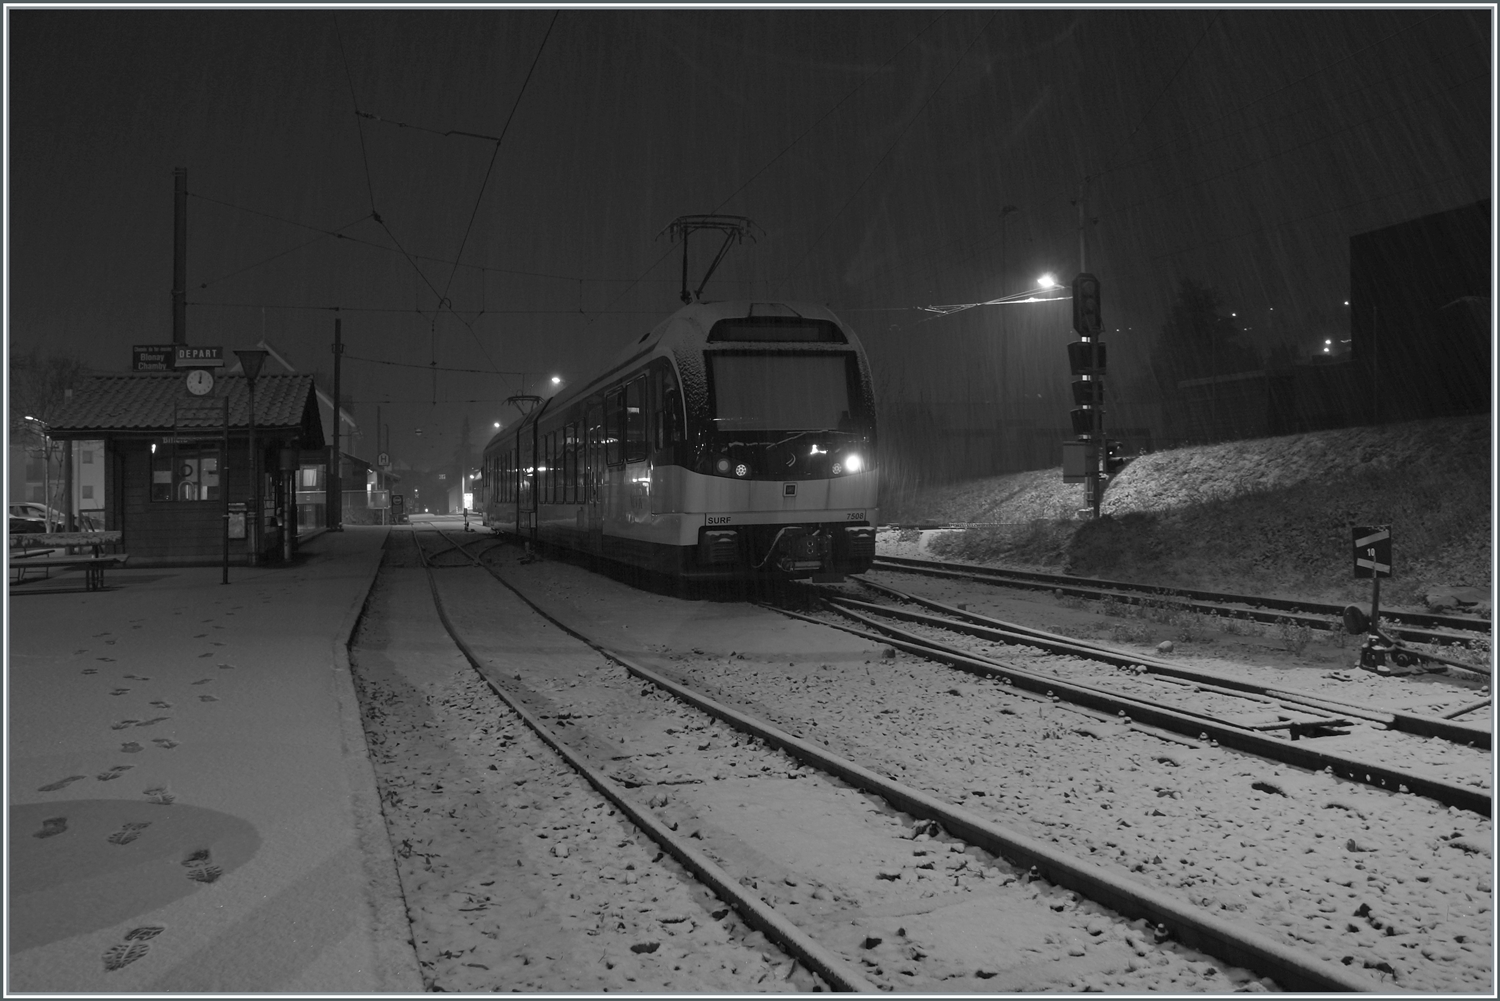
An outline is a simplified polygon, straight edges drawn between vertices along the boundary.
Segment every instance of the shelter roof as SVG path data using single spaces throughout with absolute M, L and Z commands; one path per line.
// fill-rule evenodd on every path
M 115 434 L 157 434 L 187 430 L 220 431 L 224 426 L 224 399 L 229 398 L 228 425 L 231 432 L 248 431 L 250 391 L 244 376 L 216 375 L 214 391 L 200 397 L 188 393 L 183 371 L 167 373 L 135 373 L 88 376 L 81 380 L 50 420 L 49 435 L 58 439 L 105 437 Z M 325 446 L 312 375 L 260 375 L 254 385 L 256 431 L 269 435 L 296 435 L 304 448 L 320 448 Z

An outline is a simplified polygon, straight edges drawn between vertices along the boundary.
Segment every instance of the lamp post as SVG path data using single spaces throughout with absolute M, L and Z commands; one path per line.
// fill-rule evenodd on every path
M 260 559 L 261 533 L 261 486 L 258 455 L 256 446 L 254 385 L 268 352 L 257 349 L 235 350 L 247 382 L 249 402 L 248 432 L 249 436 L 250 468 L 252 483 L 252 515 L 247 521 L 248 533 L 251 545 L 249 560 L 251 566 L 259 565 Z

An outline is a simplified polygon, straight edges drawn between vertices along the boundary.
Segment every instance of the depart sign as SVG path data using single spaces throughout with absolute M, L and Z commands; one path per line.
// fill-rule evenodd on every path
M 201 346 L 175 345 L 174 366 L 180 369 L 189 368 L 222 367 L 224 363 L 222 346 Z

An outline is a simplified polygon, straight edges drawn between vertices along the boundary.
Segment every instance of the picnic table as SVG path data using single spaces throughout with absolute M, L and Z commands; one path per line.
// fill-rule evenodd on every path
M 102 590 L 104 570 L 109 567 L 125 565 L 129 555 L 117 552 L 123 535 L 119 530 L 112 531 L 17 533 L 9 535 L 9 568 L 15 574 L 12 583 L 23 583 L 28 572 L 39 570 L 48 577 L 52 568 L 84 569 L 86 590 Z

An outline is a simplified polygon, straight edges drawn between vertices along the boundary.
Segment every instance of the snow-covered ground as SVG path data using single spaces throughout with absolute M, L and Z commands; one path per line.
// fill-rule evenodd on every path
M 1487 992 L 1493 982 L 1493 831 L 1488 819 L 1181 740 L 1172 742 L 907 656 L 884 657 L 877 646 L 737 602 L 684 600 L 635 588 L 560 561 L 546 560 L 505 571 L 543 603 L 629 655 L 875 768 L 1228 918 L 1247 921 L 1284 942 L 1402 989 Z M 455 658 L 431 638 L 420 644 L 424 667 L 401 666 L 376 631 L 356 657 L 383 737 L 371 740 L 378 770 L 394 768 L 411 833 L 394 833 L 411 907 L 416 886 L 425 902 L 412 910 L 427 973 L 446 989 L 485 989 L 498 968 L 510 982 L 541 990 L 809 990 L 807 972 L 769 963 L 763 942 L 713 918 L 718 905 L 698 894 L 639 900 L 641 882 L 663 878 L 630 853 L 655 854 L 582 788 L 571 788 Z M 816 870 L 816 883 L 857 898 L 870 873 L 842 871 L 815 847 L 819 813 L 786 792 L 810 788 L 804 781 L 739 778 L 722 737 L 678 728 L 699 752 L 691 795 L 665 797 L 658 811 L 707 830 L 719 800 L 740 803 L 758 786 L 768 797 L 767 846 L 803 845 L 788 865 Z M 1123 951 L 1084 948 L 1074 963 L 1018 980 L 1013 989 L 1216 990 L 1225 972 L 1175 963 L 1154 983 L 1130 968 L 1135 930 L 1124 924 L 1105 938 Z M 1334 680 L 1354 650 L 1306 646 L 1298 658 L 1275 636 L 1234 636 L 1189 641 L 1186 655 L 1309 679 L 1371 697 L 1395 679 Z M 571 643 L 535 640 L 498 653 L 563 707 L 614 673 Z M 1079 630 L 1101 616 L 1048 599 Z M 425 583 L 389 606 L 414 615 L 425 599 Z M 507 621 L 528 615 L 511 603 L 471 611 Z M 950 990 L 994 990 L 994 980 L 948 981 Z M 774 889 L 775 898 L 811 903 L 792 883 Z M 880 957 L 883 966 L 912 962 L 908 953 Z M 464 932 L 481 913 L 491 931 Z M 995 915 L 969 915 L 980 929 Z M 499 856 L 510 879 L 496 881 Z M 904 942 L 887 928 L 882 941 Z

